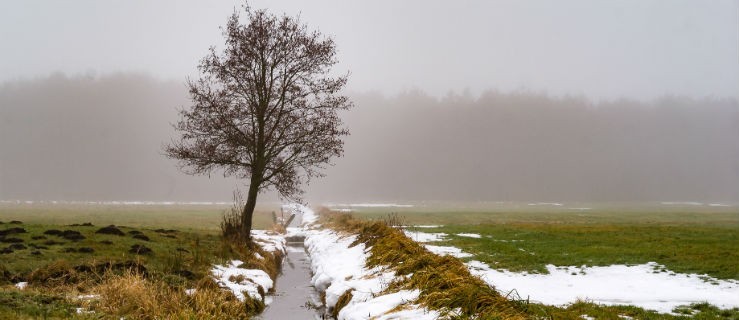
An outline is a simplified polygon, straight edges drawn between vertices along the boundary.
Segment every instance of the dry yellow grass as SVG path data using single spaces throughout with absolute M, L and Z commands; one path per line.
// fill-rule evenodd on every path
M 526 304 L 502 296 L 484 282 L 470 273 L 461 261 L 452 257 L 441 257 L 430 252 L 422 246 L 405 236 L 401 230 L 390 226 L 383 221 L 366 221 L 355 219 L 350 215 L 333 213 L 323 210 L 322 223 L 335 229 L 358 235 L 355 244 L 364 243 L 371 250 L 367 262 L 368 266 L 383 266 L 395 272 L 400 277 L 388 287 L 387 292 L 416 289 L 421 291 L 418 302 L 425 306 L 439 311 L 443 314 L 457 318 L 492 319 L 525 319 L 534 318 L 526 310 Z M 338 303 L 335 312 L 341 309 Z
M 129 273 L 123 275 L 111 276 L 91 291 L 99 294 L 99 299 L 91 300 L 88 304 L 88 309 L 116 317 L 124 316 L 128 319 L 248 319 L 250 315 L 259 312 L 264 308 L 260 301 L 239 301 L 233 294 L 218 287 L 212 280 L 208 281 L 204 279 L 192 294 L 188 295 L 180 288 L 173 288 L 162 282 L 149 280 L 139 274 Z

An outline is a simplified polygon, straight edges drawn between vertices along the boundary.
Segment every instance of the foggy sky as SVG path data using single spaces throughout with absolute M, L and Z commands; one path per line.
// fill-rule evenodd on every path
M 299 1 L 279 1 L 251 0 L 252 7 L 301 15 L 304 22 L 335 38 L 341 62 L 337 71 L 351 70 L 350 90 L 361 92 L 374 91 L 393 94 L 417 88 L 439 98 L 451 90 L 462 91 L 467 88 L 475 95 L 492 88 L 505 91 L 525 89 L 559 95 L 582 95 L 595 99 L 617 99 L 623 97 L 647 100 L 670 94 L 693 96 L 739 97 L 739 0 L 637 0 L 615 1 L 571 0 L 553 1 L 545 0 L 463 1 Z M 70 74 L 125 72 L 144 72 L 161 79 L 182 82 L 185 77 L 195 75 L 197 62 L 207 53 L 208 46 L 222 44 L 220 28 L 239 1 L 161 0 L 65 1 L 11 0 L 0 2 L 0 81 L 47 76 L 56 70 Z
M 357 108 L 343 115 L 352 134 L 346 141 L 346 155 L 326 172 L 327 176 L 306 187 L 309 199 L 336 201 L 409 200 L 671 201 L 676 200 L 739 201 L 739 0 L 611 1 L 574 0 L 488 1 L 274 1 L 250 1 L 253 7 L 300 16 L 306 24 L 336 39 L 340 62 L 335 72 L 351 72 L 348 90 Z M 239 182 L 214 173 L 211 178 L 184 176 L 160 149 L 172 136 L 171 123 L 177 121 L 176 109 L 189 105 L 184 79 L 197 76 L 196 67 L 209 48 L 224 43 L 219 28 L 241 1 L 141 0 L 19 1 L 0 1 L 0 200 L 81 200 L 228 201 Z
M 306 199 L 316 201 L 440 200 L 605 201 L 739 201 L 739 103 L 734 99 L 698 99 L 668 96 L 648 103 L 626 100 L 595 104 L 584 98 L 554 98 L 526 91 L 507 93 L 492 91 L 479 95 L 453 94 L 438 98 L 416 90 L 389 97 L 378 93 L 350 93 L 357 107 L 343 115 L 352 134 L 346 140 L 346 153 L 326 172 L 327 177 L 309 185 Z M 174 133 L 169 124 L 177 120 L 176 109 L 189 104 L 184 84 L 137 74 L 69 77 L 59 74 L 43 79 L 5 83 L 0 88 L 0 199 L 44 200 L 228 201 L 239 182 L 215 174 L 211 177 L 191 177 L 178 172 L 174 162 L 163 157 L 161 147 Z M 274 195 L 266 194 L 261 200 L 275 200 Z

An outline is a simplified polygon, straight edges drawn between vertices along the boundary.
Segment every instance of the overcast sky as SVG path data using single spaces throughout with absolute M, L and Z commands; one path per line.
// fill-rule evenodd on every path
M 739 0 L 651 1 L 640 0 L 630 1 L 413 1 L 251 1 L 251 6 L 294 15 L 300 13 L 306 24 L 336 38 L 342 63 L 337 70 L 352 70 L 350 89 L 354 91 L 378 91 L 391 94 L 415 87 L 435 96 L 444 96 L 449 90 L 479 92 L 491 88 L 507 91 L 523 89 L 559 95 L 569 94 L 586 96 L 597 100 L 619 98 L 652 99 L 666 94 L 739 98 Z M 70 74 L 125 72 L 143 72 L 161 79 L 183 81 L 187 75 L 195 75 L 195 67 L 209 46 L 223 43 L 219 28 L 240 1 L 155 1 L 145 0 L 105 1 L 0 1 L 0 81 L 40 77 L 58 71 Z

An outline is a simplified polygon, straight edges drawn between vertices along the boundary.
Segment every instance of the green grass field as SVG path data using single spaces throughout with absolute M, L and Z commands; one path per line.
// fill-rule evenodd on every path
M 209 274 L 213 264 L 221 264 L 236 257 L 251 264 L 248 257 L 253 257 L 248 248 L 236 249 L 221 238 L 219 225 L 226 206 L 188 205 L 162 206 L 138 205 L 54 205 L 2 204 L 0 208 L 0 231 L 22 228 L 22 232 L 0 236 L 0 281 L 0 319 L 73 318 L 97 318 L 115 315 L 116 311 L 106 315 L 99 312 L 96 316 L 75 313 L 75 308 L 86 305 L 73 297 L 100 289 L 110 281 L 111 274 L 125 276 L 128 272 L 144 273 L 147 285 L 165 287 L 172 291 L 182 301 L 188 301 L 182 293 L 185 289 L 198 287 Z M 255 228 L 271 227 L 271 212 L 266 210 L 279 208 L 261 207 L 255 214 Z M 111 224 L 115 225 L 120 234 L 101 234 L 96 231 Z M 29 282 L 29 289 L 17 290 L 12 284 L 20 281 Z M 216 303 L 212 303 L 197 310 L 206 310 Z M 138 246 L 144 246 L 152 252 L 145 252 Z M 73 234 L 66 237 L 58 232 Z M 188 310 L 190 315 L 199 311 Z M 222 300 L 224 306 L 231 302 Z M 222 298 L 215 295 L 211 299 Z
M 17 220 L 27 223 L 64 225 L 87 222 L 97 225 L 106 225 L 110 224 L 133 227 L 166 228 L 185 230 L 195 230 L 199 232 L 218 232 L 222 214 L 231 207 L 224 205 L 123 205 L 51 204 L 0 204 L 0 221 L 5 222 Z M 254 227 L 259 229 L 271 226 L 271 212 L 275 211 L 279 214 L 279 207 L 275 205 L 257 206 L 254 219 Z
M 369 219 L 384 219 L 391 212 L 397 213 L 405 225 L 441 225 L 441 227 L 416 229 L 425 232 L 443 232 L 450 235 L 444 243 L 460 248 L 475 255 L 474 259 L 481 260 L 495 267 L 515 271 L 546 272 L 545 265 L 603 266 L 614 264 L 640 264 L 652 261 L 662 264 L 672 271 L 705 274 L 722 279 L 739 279 L 739 211 L 735 208 L 642 208 L 627 206 L 620 209 L 614 206 L 586 211 L 522 206 L 503 208 L 483 208 L 433 207 L 381 209 L 377 208 L 357 210 L 354 215 Z M 477 233 L 483 236 L 479 239 L 454 236 L 458 233 Z

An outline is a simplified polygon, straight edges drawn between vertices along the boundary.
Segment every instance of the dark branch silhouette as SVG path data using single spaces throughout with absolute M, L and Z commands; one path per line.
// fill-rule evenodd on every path
M 175 127 L 182 137 L 164 148 L 167 156 L 178 160 L 184 171 L 190 174 L 208 174 L 217 169 L 222 169 L 226 174 L 249 180 L 249 188 L 242 214 L 243 236 L 249 238 L 252 217 L 258 194 L 273 187 L 283 198 L 298 200 L 302 192 L 301 186 L 312 178 L 322 176 L 321 171 L 332 157 L 340 157 L 344 151 L 341 137 L 348 134 L 336 112 L 352 107 L 351 100 L 339 93 L 346 83 L 347 76 L 330 77 L 329 72 L 337 62 L 335 45 L 332 39 L 324 37 L 317 31 L 312 32 L 296 18 L 283 15 L 279 17 L 262 10 L 254 11 L 245 6 L 247 24 L 240 24 L 238 11 L 231 16 L 223 33 L 226 39 L 224 52 L 218 52 L 212 47 L 199 66 L 202 78 L 188 83 L 192 106 L 181 112 L 181 118 Z

